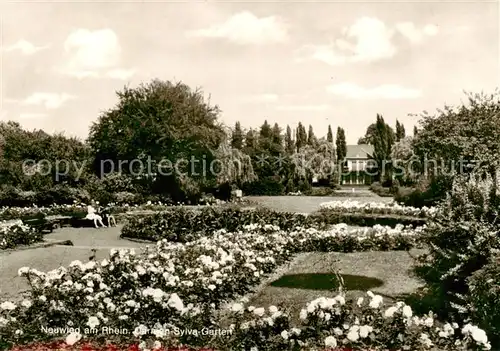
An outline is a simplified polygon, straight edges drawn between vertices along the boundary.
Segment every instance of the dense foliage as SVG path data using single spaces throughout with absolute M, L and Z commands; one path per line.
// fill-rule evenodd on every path
M 500 208 L 499 196 L 491 178 L 466 180 L 457 178 L 447 199 L 442 205 L 443 210 L 426 231 L 424 238 L 429 248 L 429 253 L 419 257 L 416 273 L 425 280 L 427 292 L 437 305 L 434 310 L 445 316 L 452 316 L 462 320 L 470 318 L 487 330 L 496 341 L 500 340 L 497 325 L 490 322 L 499 320 L 500 316 L 497 308 L 487 309 L 499 288 L 500 277 L 498 269 L 498 253 L 500 249 L 500 228 L 498 222 L 498 216 Z

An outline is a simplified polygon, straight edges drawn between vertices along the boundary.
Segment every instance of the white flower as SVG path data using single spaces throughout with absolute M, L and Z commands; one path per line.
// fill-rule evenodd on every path
M 87 325 L 92 329 L 99 325 L 100 323 L 97 317 L 93 316 L 91 318 L 90 316 L 86 324 Z
M 389 318 L 393 317 L 394 313 L 398 310 L 398 308 L 394 306 L 391 306 L 393 307 L 389 307 L 386 311 L 385 310 L 384 317 Z
M 212 290 L 212 291 L 216 289 L 216 286 L 212 284 L 210 284 L 209 286 L 208 284 L 208 289 Z
M 335 328 L 334 331 L 334 333 L 338 336 L 342 335 L 343 333 L 342 329 L 338 328 Z
M 269 312 L 273 314 L 277 312 L 278 312 L 278 308 L 275 306 L 270 306 L 269 308 Z
M 332 347 L 332 348 L 337 346 L 337 341 L 334 336 L 329 336 L 325 338 L 324 342 L 326 347 Z
M 363 297 L 359 297 L 361 298 L 358 298 L 357 302 L 357 306 L 360 307 L 361 307 L 362 304 L 364 300 Z
M 21 305 L 25 307 L 26 308 L 30 308 L 32 306 L 32 302 L 29 300 L 26 299 L 22 301 Z
M 265 309 L 261 307 L 262 308 L 257 308 L 252 312 L 256 315 L 260 317 L 264 315 L 265 311 Z
M 153 345 L 153 349 L 160 349 L 162 346 L 161 342 L 157 341 L 155 341 Z
M 434 322 L 433 318 L 429 317 L 425 319 L 423 323 L 428 327 L 432 327 L 434 323 Z
M 65 341 L 66 343 L 67 344 L 71 346 L 78 342 L 80 339 L 81 341 L 82 336 L 80 333 L 76 332 L 72 332 L 67 336 Z
M 375 309 L 381 307 L 379 306 L 383 303 L 383 299 L 382 296 L 378 295 L 374 295 L 372 298 L 372 299 L 369 304 L 370 307 Z
M 18 275 L 21 276 L 24 274 L 28 273 L 30 269 L 29 267 L 21 267 L 18 271 Z
M 359 330 L 359 336 L 362 338 L 366 338 L 369 334 L 369 333 L 373 331 L 373 328 L 371 326 L 363 325 L 365 326 L 361 326 Z
M 14 310 L 16 307 L 17 306 L 13 303 L 9 301 L 7 301 L 0 304 L 0 309 L 7 310 Z
M 250 351 L 258 351 L 258 348 L 256 347 L 252 347 L 251 346 Z
M 411 307 L 407 305 L 405 305 L 402 310 L 402 312 L 403 316 L 407 318 L 411 318 L 413 314 L 412 311 Z
M 300 313 L 300 319 L 303 320 L 307 319 L 308 313 L 306 309 L 302 309 Z
M 358 340 L 359 339 L 359 335 L 358 330 L 359 332 L 359 327 L 357 326 L 352 326 L 349 331 L 347 335 L 347 337 L 350 341 L 354 342 Z
M 42 294 L 39 298 L 40 301 L 45 302 L 47 301 L 47 298 L 43 295 Z
M 281 335 L 284 340 L 288 340 L 289 336 L 289 335 L 288 331 L 285 330 L 281 332 Z
M 232 305 L 231 310 L 234 312 L 238 312 L 242 311 L 244 307 L 243 306 L 242 304 L 236 303 Z
M 169 306 L 174 308 L 180 312 L 183 312 L 185 308 L 183 302 L 180 298 L 176 293 L 172 293 L 169 298 L 168 303 Z

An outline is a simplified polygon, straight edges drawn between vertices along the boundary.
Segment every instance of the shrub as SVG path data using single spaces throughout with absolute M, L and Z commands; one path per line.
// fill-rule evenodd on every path
M 242 185 L 242 190 L 245 194 L 249 195 L 270 196 L 278 196 L 284 194 L 285 188 L 281 182 L 281 181 L 277 180 L 273 178 L 263 178 L 265 179 L 260 179 L 254 182 L 248 183 Z
M 482 327 L 491 337 L 493 343 L 498 345 L 500 341 L 500 257 L 497 255 L 491 257 L 489 262 L 480 269 L 473 273 L 467 280 L 469 291 L 470 311 L 472 320 L 477 321 L 478 325 Z
M 423 239 L 428 245 L 430 252 L 419 257 L 416 269 L 416 274 L 425 280 L 430 294 L 438 298 L 432 299 L 440 303 L 438 312 L 444 315 L 452 315 L 457 318 L 462 319 L 482 312 L 472 312 L 478 308 L 477 304 L 485 295 L 479 292 L 477 296 L 471 295 L 471 287 L 475 286 L 483 269 L 491 273 L 493 268 L 483 268 L 490 262 L 492 257 L 500 250 L 500 227 L 495 221 L 498 211 L 498 195 L 493 194 L 495 189 L 491 179 L 479 180 L 473 180 L 456 179 L 451 192 L 441 206 L 442 210 L 434 223 L 429 226 Z M 484 286 L 483 286 L 476 291 L 484 291 Z M 489 319 L 483 316 L 480 320 Z M 487 313 L 485 309 L 480 310 Z
M 42 234 L 29 226 L 22 224 L 24 223 L 20 220 L 13 222 L 0 222 L 0 250 L 14 248 L 20 245 L 30 245 L 36 242 L 42 241 Z
M 393 195 L 391 188 L 384 187 L 378 182 L 374 182 L 376 183 L 371 184 L 369 189 L 372 191 L 376 194 L 382 197 L 392 197 Z

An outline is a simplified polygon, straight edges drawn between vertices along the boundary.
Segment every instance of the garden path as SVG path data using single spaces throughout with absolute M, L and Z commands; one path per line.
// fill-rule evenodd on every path
M 18 277 L 17 273 L 20 267 L 28 267 L 35 268 L 43 272 L 55 269 L 61 266 L 68 266 L 73 260 L 79 260 L 83 262 L 87 262 L 92 254 L 92 249 L 96 249 L 95 255 L 96 259 L 103 259 L 109 256 L 110 249 L 115 248 L 139 248 L 145 246 L 145 244 L 133 242 L 119 237 L 122 225 L 117 227 L 94 229 L 96 228 L 61 228 L 45 236 L 47 239 L 60 240 L 71 240 L 75 246 L 67 246 L 59 245 L 46 248 L 29 249 L 16 251 L 0 252 L 0 301 L 7 299 L 17 298 L 21 298 L 20 293 L 28 289 L 28 285 L 25 278 Z

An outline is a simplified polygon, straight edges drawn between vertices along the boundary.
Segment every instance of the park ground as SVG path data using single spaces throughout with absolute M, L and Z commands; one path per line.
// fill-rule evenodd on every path
M 322 296 L 329 296 L 335 294 L 334 273 L 337 269 L 343 275 L 348 293 L 352 297 L 360 295 L 362 291 L 371 290 L 390 299 L 412 293 L 422 284 L 411 275 L 412 259 L 420 251 L 416 250 L 409 253 L 403 251 L 397 252 L 324 253 L 303 253 L 269 277 L 257 288 L 251 299 L 252 304 L 261 306 L 278 305 L 286 305 L 296 310 L 312 299 Z M 67 266 L 76 259 L 86 263 L 93 254 L 96 260 L 107 258 L 111 249 L 134 248 L 138 251 L 148 245 L 120 238 L 121 224 L 116 227 L 98 229 L 92 228 L 61 228 L 46 236 L 46 240 L 72 240 L 73 246 L 56 245 L 51 247 L 0 252 L 0 301 L 21 299 L 29 287 L 26 280 L 16 275 L 20 267 L 32 267 L 44 272 L 63 266 Z M 281 196 L 277 197 L 253 197 L 249 199 L 253 202 L 272 209 L 304 213 L 309 213 L 317 210 L 322 202 L 336 200 L 345 200 L 349 198 Z M 387 199 L 370 197 L 363 198 L 355 197 L 356 201 L 383 201 Z

